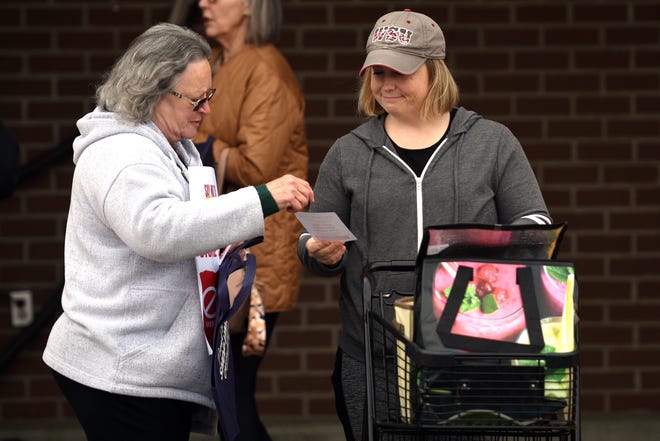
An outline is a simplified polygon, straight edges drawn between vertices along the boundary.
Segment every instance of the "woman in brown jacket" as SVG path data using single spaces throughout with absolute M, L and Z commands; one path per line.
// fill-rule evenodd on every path
M 282 18 L 280 0 L 199 0 L 206 36 L 217 45 L 212 55 L 213 87 L 218 90 L 211 103 L 212 111 L 203 121 L 195 141 L 211 147 L 219 185 L 223 185 L 223 193 L 245 186 L 260 184 L 287 173 L 307 179 L 308 152 L 304 126 L 304 98 L 292 69 L 274 44 L 278 40 Z M 297 241 L 302 230 L 294 215 L 284 210 L 265 219 L 265 235 L 263 243 L 251 249 L 258 262 L 256 285 L 264 304 L 267 336 L 266 347 L 270 339 L 278 313 L 293 309 L 297 301 L 302 268 L 296 254 Z M 240 430 L 239 440 L 271 440 L 259 417 L 255 397 L 256 372 L 263 357 L 243 354 L 241 348 L 246 333 L 232 334 L 232 345 L 235 364 L 237 407 Z

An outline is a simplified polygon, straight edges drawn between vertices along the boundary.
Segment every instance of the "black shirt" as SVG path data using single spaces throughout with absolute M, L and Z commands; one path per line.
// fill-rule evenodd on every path
M 407 149 L 399 146 L 390 139 L 391 142 L 400 158 L 414 171 L 417 176 L 421 176 L 423 170 L 433 153 L 441 142 L 446 138 L 450 126 L 456 112 L 456 109 L 452 109 L 450 113 L 450 120 L 447 129 L 440 139 L 428 147 L 421 149 Z

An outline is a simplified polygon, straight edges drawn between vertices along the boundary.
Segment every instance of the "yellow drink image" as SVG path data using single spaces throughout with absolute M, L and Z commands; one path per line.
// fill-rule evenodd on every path
M 567 342 L 564 334 L 565 328 L 565 321 L 560 317 L 548 317 L 541 320 L 541 325 L 545 346 L 543 352 L 555 352 L 560 353 L 573 351 L 575 345 L 574 341 Z M 547 370 L 545 377 L 545 396 L 550 397 L 564 399 L 568 399 L 570 388 L 570 381 L 568 369 L 562 368 Z M 529 344 L 529 338 L 526 328 L 521 334 L 517 343 L 525 344 Z M 522 364 L 525 362 L 519 359 L 516 364 Z M 573 338 L 573 332 L 569 333 Z

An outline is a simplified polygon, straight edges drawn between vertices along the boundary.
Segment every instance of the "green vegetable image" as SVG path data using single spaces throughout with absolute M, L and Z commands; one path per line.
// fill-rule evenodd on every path
M 574 274 L 574 270 L 572 267 L 560 266 L 547 266 L 546 269 L 549 275 L 556 280 L 566 285 L 569 274 Z

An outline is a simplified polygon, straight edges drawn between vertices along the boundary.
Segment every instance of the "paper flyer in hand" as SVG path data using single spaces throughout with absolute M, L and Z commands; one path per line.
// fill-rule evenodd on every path
M 332 241 L 340 241 L 345 242 L 357 240 L 353 234 L 339 218 L 335 212 L 318 212 L 314 213 L 306 212 L 297 212 L 296 216 L 305 229 L 316 239 Z
M 215 326 L 215 318 L 217 305 L 216 295 L 219 268 L 223 255 L 220 250 L 213 250 L 205 254 L 195 257 L 200 305 L 208 352 L 212 354 L 213 337 Z M 214 168 L 206 166 L 192 166 L 188 168 L 189 175 L 190 201 L 201 200 L 219 196 Z

